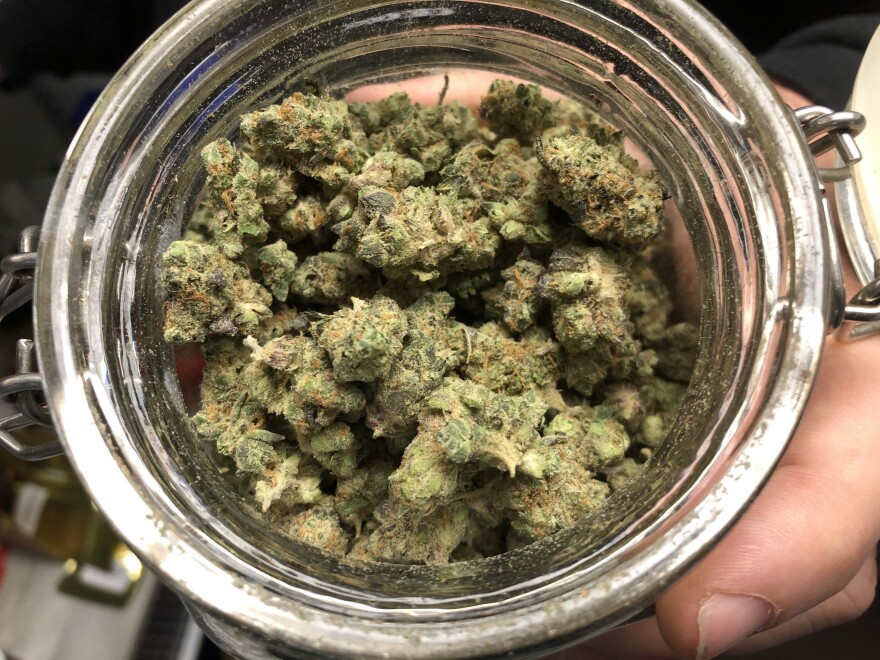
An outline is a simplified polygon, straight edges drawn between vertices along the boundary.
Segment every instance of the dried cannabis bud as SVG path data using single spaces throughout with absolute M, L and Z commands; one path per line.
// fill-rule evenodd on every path
M 406 317 L 394 300 L 378 295 L 368 302 L 352 297 L 353 307 L 341 309 L 328 318 L 317 323 L 313 331 L 320 345 L 330 356 L 336 377 L 344 381 L 374 381 L 388 375 L 394 361 L 399 357 L 403 349 L 403 340 L 407 333 L 408 325 Z
M 695 360 L 699 334 L 693 325 L 673 322 L 670 292 L 652 267 L 652 242 L 661 230 L 663 190 L 656 173 L 641 171 L 625 150 L 621 132 L 573 100 L 549 101 L 535 85 L 495 81 L 478 107 L 487 129 L 457 101 L 424 108 L 400 93 L 372 103 L 347 103 L 325 95 L 300 93 L 242 118 L 240 145 L 222 138 L 204 147 L 205 193 L 185 239 L 172 243 L 162 257 L 166 341 L 203 343 L 206 360 L 200 410 L 192 419 L 198 437 L 213 444 L 265 521 L 290 538 L 347 559 L 425 564 L 472 560 L 511 550 L 577 523 L 627 483 L 651 457 L 673 423 Z
M 542 264 L 526 256 L 521 256 L 514 265 L 501 271 L 501 276 L 505 283 L 497 302 L 503 314 L 503 319 L 508 328 L 513 332 L 522 333 L 534 324 L 544 304 L 543 299 L 538 295 L 538 286 L 541 279 L 547 272 Z
M 350 303 L 351 297 L 367 298 L 376 290 L 375 279 L 369 269 L 362 263 L 350 255 L 337 252 L 322 252 L 305 258 L 294 272 L 290 286 L 290 292 L 298 301 L 328 305 L 341 305 Z
M 257 155 L 264 154 L 266 158 L 279 158 L 303 175 L 317 180 L 333 188 L 342 188 L 364 163 L 364 155 L 350 138 L 352 130 L 347 107 L 344 102 L 309 94 L 295 93 L 280 104 L 242 116 L 241 131 L 249 140 L 251 146 Z
M 656 174 L 639 171 L 636 161 L 625 153 L 622 134 L 617 133 L 604 141 L 578 134 L 550 138 L 545 145 L 539 138 L 537 153 L 542 165 L 551 200 L 569 213 L 573 221 L 588 237 L 629 249 L 641 249 L 658 235 L 661 228 L 663 189 Z
M 231 335 L 253 332 L 262 320 L 271 316 L 271 294 L 251 278 L 247 269 L 227 259 L 216 247 L 205 243 L 189 241 L 177 241 L 169 246 L 162 258 L 162 280 L 168 297 L 165 307 L 165 340 L 173 343 L 202 342 L 210 335 Z
M 371 266 L 378 268 L 409 268 L 421 279 L 429 280 L 438 276 L 437 265 L 455 252 L 465 241 L 464 223 L 468 218 L 465 204 L 453 196 L 437 194 L 431 187 L 410 187 L 400 192 L 368 186 L 359 192 L 359 203 L 366 219 L 366 225 L 360 236 L 355 256 Z
M 554 104 L 543 97 L 538 86 L 503 80 L 496 80 L 491 84 L 487 94 L 483 97 L 479 105 L 480 116 L 489 122 L 490 126 L 499 136 L 516 138 L 527 144 L 533 142 L 536 137 L 556 123 Z

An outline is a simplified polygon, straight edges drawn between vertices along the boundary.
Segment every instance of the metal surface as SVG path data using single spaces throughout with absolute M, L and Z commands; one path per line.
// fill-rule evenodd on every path
M 872 121 L 860 137 L 859 144 L 866 157 L 864 161 L 843 168 L 847 175 L 838 179 L 835 187 L 840 226 L 854 270 L 863 287 L 846 305 L 843 320 L 835 336 L 842 341 L 852 341 L 872 336 L 880 332 L 880 223 L 880 199 L 877 185 L 880 180 L 880 122 Z M 880 97 L 876 83 L 880 70 L 880 30 L 878 30 L 867 49 L 857 77 L 850 105 L 854 111 L 876 112 L 880 105 Z M 840 157 L 841 164 L 845 164 L 845 157 Z
M 16 346 L 16 375 L 0 378 L 0 398 L 13 398 L 18 412 L 0 419 L 0 449 L 4 449 L 20 459 L 31 461 L 46 459 L 64 453 L 60 442 L 56 441 L 33 445 L 21 441 L 11 432 L 34 424 L 51 426 L 52 421 L 45 405 L 38 399 L 43 390 L 43 383 L 39 374 L 34 371 L 34 343 L 30 340 L 20 339 Z M 21 234 L 19 242 L 19 253 L 4 257 L 0 262 L 3 274 L 0 280 L 0 322 L 13 311 L 31 302 L 33 295 L 33 274 L 37 259 L 37 247 L 39 232 L 38 227 L 27 227 Z
M 852 176 L 852 166 L 861 161 L 861 154 L 854 138 L 865 129 L 866 119 L 862 114 L 850 111 L 834 111 L 822 106 L 806 106 L 793 111 L 795 118 L 799 122 L 805 139 L 813 156 L 817 157 L 832 149 L 836 150 L 838 166 L 834 168 L 816 168 L 817 183 L 822 195 L 822 214 L 826 229 L 826 247 L 830 262 L 829 281 L 830 295 L 829 332 L 837 331 L 836 336 L 839 340 L 844 341 L 867 336 L 880 329 L 880 325 L 871 320 L 868 306 L 878 301 L 873 296 L 873 286 L 847 305 L 842 265 L 842 256 L 836 236 L 832 214 L 826 195 L 825 182 L 842 181 Z M 842 223 L 852 222 L 851 218 L 843 218 Z M 880 321 L 880 312 L 876 318 Z
M 823 181 L 836 181 L 851 175 L 851 166 L 861 161 L 861 154 L 854 139 L 865 129 L 866 123 L 865 117 L 860 113 L 849 111 L 834 111 L 822 106 L 806 106 L 795 110 L 795 115 L 799 122 L 814 158 L 835 148 L 840 158 L 840 165 L 834 168 L 823 168 L 818 171 Z
M 880 271 L 877 277 L 862 288 L 850 301 L 845 308 L 844 319 L 834 336 L 839 340 L 845 342 L 853 341 L 872 336 L 880 331 Z
M 838 167 L 818 170 L 821 180 L 841 182 L 853 178 L 852 167 L 861 161 L 861 154 L 854 138 L 866 128 L 866 119 L 861 113 L 850 111 L 834 111 L 821 106 L 809 106 L 798 109 L 795 113 L 813 155 L 817 156 L 836 148 Z M 868 337 L 880 332 L 880 261 L 874 264 L 874 279 L 869 281 L 846 305 L 842 303 L 845 293 L 840 262 L 841 255 L 835 238 L 830 209 L 825 201 L 823 208 L 827 227 L 829 256 L 832 260 L 831 281 L 832 310 L 829 320 L 829 329 L 836 330 L 835 337 L 843 343 Z M 850 187 L 840 191 L 847 198 L 843 206 L 848 212 L 840 215 L 844 236 L 855 236 L 861 222 L 861 210 L 856 209 L 861 205 L 857 199 L 853 199 L 854 189 Z M 857 260 L 858 254 L 852 254 L 853 260 Z

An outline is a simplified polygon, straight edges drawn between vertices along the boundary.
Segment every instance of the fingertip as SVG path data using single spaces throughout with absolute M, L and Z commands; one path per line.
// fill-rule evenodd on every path
M 698 640 L 696 650 L 697 658 L 713 658 L 726 651 L 742 640 L 761 630 L 771 627 L 780 613 L 780 609 L 762 597 L 747 594 L 719 593 L 711 596 L 702 603 L 697 618 Z
M 810 402 L 794 440 L 765 487 L 739 522 L 701 562 L 657 600 L 658 627 L 667 644 L 681 655 L 694 657 L 700 645 L 700 611 L 711 596 L 724 592 L 762 597 L 777 610 L 772 623 L 788 621 L 841 591 L 858 572 L 867 553 L 876 545 L 880 526 L 880 483 L 876 478 L 880 453 L 880 408 L 873 404 L 872 394 L 880 385 L 877 372 L 858 367 L 880 357 L 880 344 L 858 345 L 858 352 L 830 343 Z M 738 633 L 744 639 L 761 614 L 743 615 Z

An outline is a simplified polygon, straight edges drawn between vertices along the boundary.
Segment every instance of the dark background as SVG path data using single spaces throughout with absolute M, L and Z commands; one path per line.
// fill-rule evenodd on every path
M 0 255 L 10 252 L 20 229 L 29 224 L 39 224 L 57 169 L 77 126 L 111 74 L 153 30 L 185 3 L 175 0 L 134 1 L 108 0 L 0 0 L 0 171 Z M 880 0 L 801 0 L 797 2 L 708 0 L 704 4 L 757 56 L 794 31 L 838 15 L 880 12 Z M 858 621 L 831 629 L 751 657 L 767 659 L 869 659 L 880 658 L 880 606 L 876 605 Z M 5 373 L 12 356 L 0 355 L 0 369 Z M 208 649 L 202 657 L 218 657 Z
M 701 3 L 717 16 L 752 53 L 759 54 L 770 48 L 784 37 L 800 29 L 816 23 L 822 20 L 848 14 L 862 14 L 880 11 L 880 0 L 790 0 L 786 1 L 770 0 L 757 1 L 753 0 L 707 0 Z
M 7 85 L 23 85 L 35 71 L 50 71 L 61 75 L 82 71 L 114 71 L 153 30 L 186 3 L 178 0 L 0 0 L 0 81 L 5 80 Z M 755 54 L 760 54 L 784 37 L 799 29 L 825 19 L 846 14 L 860 14 L 880 11 L 880 0 L 799 0 L 795 2 L 774 0 L 704 0 L 704 4 Z

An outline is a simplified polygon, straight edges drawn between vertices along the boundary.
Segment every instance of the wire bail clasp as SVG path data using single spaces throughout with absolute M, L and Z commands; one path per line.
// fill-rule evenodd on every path
M 52 421 L 45 404 L 39 399 L 44 387 L 42 379 L 36 370 L 33 340 L 19 339 L 16 346 L 16 374 L 0 378 L 0 399 L 13 398 L 18 411 L 0 419 L 0 446 L 18 458 L 30 461 L 40 460 L 63 454 L 63 447 L 58 440 L 38 445 L 26 444 L 14 436 L 12 431 L 33 425 L 52 426 Z M 17 309 L 31 302 L 33 298 L 33 279 L 36 262 L 39 227 L 31 226 L 20 233 L 18 252 L 0 260 L 0 322 Z
M 852 166 L 861 161 L 861 154 L 854 138 L 865 129 L 866 119 L 861 113 L 850 111 L 834 111 L 822 106 L 808 106 L 797 109 L 794 113 L 813 156 L 816 157 L 832 149 L 837 151 L 839 166 L 832 168 L 817 168 L 822 196 L 832 262 L 832 305 L 830 325 L 839 341 L 846 342 L 870 336 L 880 331 L 880 261 L 875 264 L 874 279 L 869 282 L 847 303 L 845 293 L 839 252 L 830 210 L 825 194 L 825 183 L 844 181 L 852 176 Z

